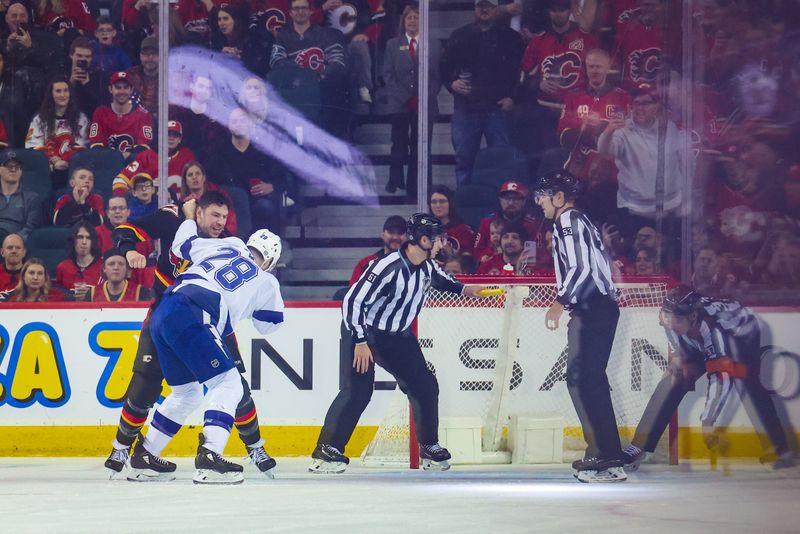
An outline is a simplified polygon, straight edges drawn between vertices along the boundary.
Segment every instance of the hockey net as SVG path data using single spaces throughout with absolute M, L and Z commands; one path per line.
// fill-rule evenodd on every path
M 562 416 L 564 423 L 564 461 L 570 461 L 580 456 L 585 448 L 579 421 L 566 387 L 567 335 L 568 313 L 562 316 L 560 328 L 552 332 L 545 327 L 545 314 L 557 295 L 553 279 L 532 277 L 469 277 L 463 281 L 505 288 L 505 296 L 482 299 L 470 298 L 432 290 L 417 321 L 417 335 L 429 366 L 436 375 L 440 390 L 439 402 L 440 418 L 480 416 L 483 462 L 507 459 L 509 423 L 513 415 L 543 417 Z M 668 345 L 658 318 L 659 308 L 670 283 L 670 279 L 651 277 L 630 277 L 618 282 L 620 317 L 607 370 L 617 422 L 624 446 L 631 438 L 645 407 L 668 364 Z M 407 398 L 397 388 L 375 436 L 362 456 L 367 465 L 414 465 L 417 452 L 409 428 L 409 410 Z M 662 437 L 654 461 L 674 461 L 674 427 Z

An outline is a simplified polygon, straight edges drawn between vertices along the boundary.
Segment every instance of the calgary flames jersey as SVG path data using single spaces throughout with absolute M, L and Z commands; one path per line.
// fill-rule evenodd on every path
M 52 136 L 48 137 L 46 125 L 39 115 L 35 116 L 27 133 L 25 147 L 42 151 L 46 154 L 48 159 L 57 157 L 68 162 L 76 151 L 87 147 L 88 119 L 81 113 L 78 120 L 78 131 L 74 132 L 70 129 L 66 120 L 62 119 L 56 119 L 55 128 Z
M 149 147 L 153 139 L 152 116 L 140 107 L 134 107 L 130 112 L 120 115 L 113 111 L 110 106 L 101 106 L 95 110 L 89 130 L 89 139 L 90 147 L 104 147 L 114 149 L 123 152 L 128 151 L 137 146 Z

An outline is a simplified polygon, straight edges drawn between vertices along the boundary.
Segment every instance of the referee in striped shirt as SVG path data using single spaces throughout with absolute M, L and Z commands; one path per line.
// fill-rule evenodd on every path
M 350 289 L 343 301 L 342 310 L 345 324 L 355 339 L 353 364 L 349 382 L 340 392 L 329 408 L 309 470 L 320 473 L 338 473 L 344 471 L 349 460 L 343 452 L 360 417 L 370 400 L 373 389 L 375 362 L 392 374 L 412 405 L 420 447 L 420 455 L 424 469 L 448 469 L 449 452 L 438 444 L 438 382 L 429 369 L 416 338 L 411 331 L 411 325 L 420 312 L 430 288 L 477 298 L 481 286 L 465 286 L 444 273 L 434 260 L 444 243 L 444 225 L 437 217 L 417 212 L 407 222 L 408 240 L 399 250 L 373 262 Z
M 564 309 L 570 312 L 568 327 L 568 355 L 566 373 L 567 387 L 579 418 L 588 447 L 584 459 L 573 464 L 582 482 L 613 482 L 626 480 L 622 464 L 622 451 L 606 371 L 619 317 L 619 309 L 616 302 L 616 289 L 611 278 L 611 272 L 599 232 L 589 219 L 573 206 L 581 187 L 575 177 L 563 170 L 550 173 L 539 179 L 535 193 L 536 203 L 543 209 L 545 217 L 554 220 L 553 245 L 557 290 L 557 298 L 546 314 L 546 327 L 551 330 L 557 329 Z

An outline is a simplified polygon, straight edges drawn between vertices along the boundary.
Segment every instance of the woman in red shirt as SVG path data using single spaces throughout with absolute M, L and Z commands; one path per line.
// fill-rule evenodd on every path
M 36 258 L 31 258 L 25 262 L 21 270 L 20 280 L 17 286 L 11 291 L 0 294 L 0 302 L 36 302 L 61 301 L 65 300 L 63 293 L 50 287 L 51 281 L 43 260 Z
M 459 248 L 456 252 L 460 254 L 472 254 L 475 239 L 473 230 L 466 224 L 462 221 L 457 212 L 454 201 L 454 193 L 449 187 L 438 185 L 432 187 L 428 197 L 429 208 L 432 214 L 440 219 L 444 224 L 448 236 L 453 238 L 459 243 Z

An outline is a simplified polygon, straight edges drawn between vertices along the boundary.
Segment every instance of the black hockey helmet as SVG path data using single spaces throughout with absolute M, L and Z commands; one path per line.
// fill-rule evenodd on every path
M 433 240 L 445 233 L 444 225 L 440 219 L 432 215 L 424 213 L 415 213 L 407 220 L 407 228 L 408 238 L 410 242 L 417 244 L 422 236 L 426 236 Z
M 563 192 L 567 198 L 577 197 L 581 189 L 581 185 L 578 179 L 566 170 L 558 169 L 546 173 L 537 180 L 535 190 L 535 194 L 539 195 L 552 196 L 559 192 Z
M 662 311 L 676 315 L 683 316 L 691 315 L 696 309 L 701 297 L 693 288 L 685 285 L 680 285 L 667 291 L 662 304 Z

